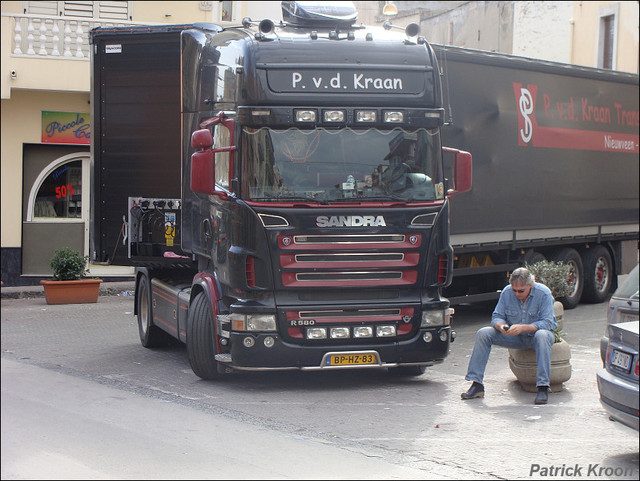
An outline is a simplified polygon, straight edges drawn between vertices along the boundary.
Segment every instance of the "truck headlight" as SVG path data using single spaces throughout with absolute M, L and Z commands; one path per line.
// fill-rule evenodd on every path
M 275 315 L 269 314 L 247 314 L 231 313 L 230 317 L 233 331 L 276 331 L 276 319 Z
M 444 310 L 436 310 L 422 311 L 421 327 L 437 327 L 439 326 L 450 325 L 451 321 L 451 316 L 454 312 L 454 308 L 448 308 Z

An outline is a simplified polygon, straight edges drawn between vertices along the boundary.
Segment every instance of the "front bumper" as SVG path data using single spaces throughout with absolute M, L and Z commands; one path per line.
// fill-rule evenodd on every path
M 612 374 L 605 369 L 601 369 L 597 374 L 597 379 L 600 396 L 600 402 L 611 418 L 623 424 L 636 430 L 639 430 L 639 387 L 638 383 L 622 379 Z
M 314 370 L 350 368 L 373 368 L 418 365 L 427 366 L 442 362 L 447 357 L 452 336 L 451 327 L 447 325 L 435 328 L 422 328 L 410 339 L 377 343 L 357 344 L 317 344 L 313 342 L 296 344 L 284 341 L 275 333 L 262 333 L 234 332 L 230 333 L 231 347 L 230 354 L 217 355 L 216 359 L 224 366 L 240 370 L 282 370 L 291 369 Z M 347 353 L 376 352 L 380 363 L 361 365 L 348 365 L 334 366 L 326 364 L 326 355 L 332 353 Z M 424 340 L 424 332 L 431 332 L 431 342 Z M 246 341 L 248 337 L 253 339 Z

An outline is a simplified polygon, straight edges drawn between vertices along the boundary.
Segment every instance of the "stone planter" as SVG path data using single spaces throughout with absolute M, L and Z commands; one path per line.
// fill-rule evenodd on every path
M 537 368 L 535 351 L 532 349 L 521 350 L 509 349 L 509 367 L 525 391 L 532 392 L 537 392 L 536 381 Z M 571 356 L 569 344 L 566 341 L 562 340 L 552 346 L 552 350 L 550 380 L 550 392 L 560 392 L 563 388 L 563 383 L 569 380 L 571 376 L 571 367 L 570 360 Z
M 523 350 L 509 349 L 509 367 L 525 391 L 532 392 L 537 392 L 536 381 L 537 366 L 535 350 L 531 349 Z M 550 392 L 557 392 L 562 391 L 563 387 L 563 383 L 569 380 L 571 376 L 571 367 L 570 360 L 571 356 L 570 347 L 568 343 L 563 339 L 559 342 L 553 344 L 552 349 L 550 380 Z M 563 314 L 564 310 L 561 303 L 557 301 L 554 304 L 554 313 L 558 322 L 558 327 L 562 328 Z
M 82 279 L 78 280 L 65 281 L 43 280 L 40 281 L 44 288 L 45 297 L 47 304 L 66 304 L 89 303 L 96 303 L 98 299 L 101 279 Z

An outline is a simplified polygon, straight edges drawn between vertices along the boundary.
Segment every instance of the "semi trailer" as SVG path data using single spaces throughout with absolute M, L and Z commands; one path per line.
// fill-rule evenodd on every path
M 443 87 L 447 117 L 443 132 L 444 143 L 471 152 L 474 160 L 474 185 L 472 191 L 451 200 L 451 231 L 454 256 L 453 282 L 443 292 L 453 304 L 495 300 L 508 280 L 509 272 L 520 265 L 531 264 L 544 259 L 569 264 L 571 293 L 561 299 L 566 309 L 574 307 L 580 302 L 603 302 L 616 285 L 617 275 L 626 273 L 637 263 L 638 241 L 639 195 L 638 169 L 639 137 L 638 107 L 639 103 L 638 75 L 462 48 L 434 45 L 443 75 Z

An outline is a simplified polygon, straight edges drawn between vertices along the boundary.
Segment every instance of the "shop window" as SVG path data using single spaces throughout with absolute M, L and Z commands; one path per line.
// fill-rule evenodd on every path
M 59 166 L 47 176 L 40 186 L 35 199 L 33 214 L 33 218 L 81 218 L 82 168 L 82 160 L 76 160 Z

